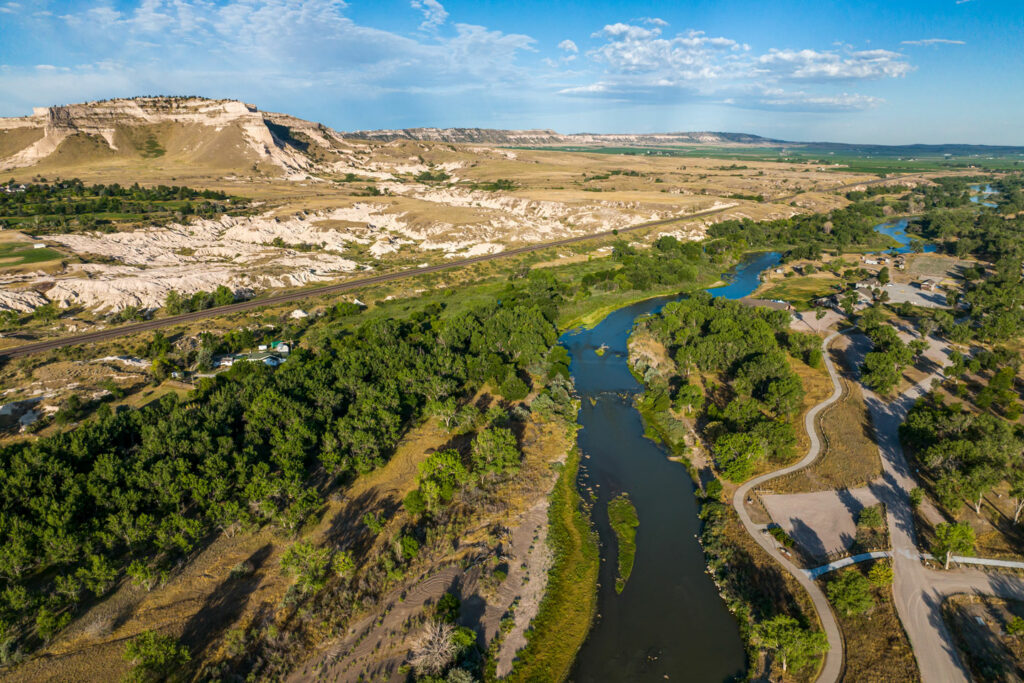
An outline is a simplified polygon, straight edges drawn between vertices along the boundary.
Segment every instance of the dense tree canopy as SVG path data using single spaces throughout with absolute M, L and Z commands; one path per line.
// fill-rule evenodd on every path
M 796 435 L 789 418 L 800 409 L 804 396 L 802 383 L 789 364 L 787 353 L 807 358 L 808 338 L 788 332 L 788 313 L 749 307 L 702 293 L 681 301 L 668 304 L 650 323 L 651 330 L 673 354 L 678 369 L 684 376 L 717 375 L 728 382 L 727 391 L 719 393 L 706 407 L 707 426 L 705 431 L 711 440 L 716 465 L 724 477 L 740 482 L 750 475 L 757 463 L 769 460 L 782 461 L 792 456 Z M 698 382 L 687 380 L 674 387 L 670 398 L 678 408 L 703 405 Z
M 2 447 L 0 475 L 0 617 L 9 636 L 31 638 L 84 597 L 104 595 L 131 565 L 138 580 L 148 582 L 155 566 L 192 551 L 212 532 L 269 524 L 292 530 L 321 505 L 326 488 L 385 463 L 402 434 L 431 407 L 449 401 L 462 402 L 484 383 L 497 388 L 511 376 L 525 383 L 532 373 L 558 372 L 565 358 L 552 355 L 553 369 L 546 366 L 557 332 L 549 316 L 523 292 L 512 291 L 507 299 L 458 315 L 443 317 L 439 310 L 407 320 L 372 320 L 348 334 L 327 334 L 316 350 L 297 349 L 276 372 L 259 363 L 245 363 L 202 383 L 184 402 L 171 393 L 143 409 L 113 411 L 107 406 L 72 430 Z M 478 476 L 497 478 L 515 467 L 520 453 L 507 430 L 495 427 L 477 435 L 472 458 Z M 443 501 L 462 480 L 461 464 L 443 463 L 446 451 L 433 455 L 420 479 L 431 484 L 429 502 Z M 327 558 L 313 560 L 296 550 L 293 565 L 305 584 L 316 585 L 325 575 Z M 545 409 L 562 410 L 563 399 L 552 394 Z

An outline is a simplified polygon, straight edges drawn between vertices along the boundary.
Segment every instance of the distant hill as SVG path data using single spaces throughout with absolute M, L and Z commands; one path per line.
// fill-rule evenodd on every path
M 537 146 L 618 145 L 671 145 L 675 144 L 780 146 L 788 143 L 759 136 L 739 133 L 711 132 L 683 132 L 640 134 L 600 134 L 586 133 L 564 134 L 545 129 L 511 130 L 472 128 L 412 128 L 408 129 L 355 131 L 343 134 L 348 138 L 388 142 L 401 139 L 455 143 L 477 143 L 503 145 Z
M 870 157 L 971 156 L 1019 156 L 1024 160 L 1024 148 L 957 144 L 889 146 L 818 142 L 792 142 L 741 133 L 717 132 L 678 132 L 639 134 L 560 133 L 546 129 L 508 130 L 477 128 L 418 128 L 340 132 L 323 125 L 285 114 L 260 111 L 256 106 L 234 100 L 193 97 L 141 97 L 37 108 L 27 117 L 0 118 L 0 172 L 27 167 L 40 173 L 78 171 L 88 168 L 113 168 L 120 172 L 158 172 L 169 176 L 203 173 L 280 176 L 300 180 L 319 173 L 355 173 L 367 177 L 389 177 L 390 165 L 411 158 L 404 147 L 425 142 L 514 147 L 588 148 L 651 147 L 765 148 L 814 155 L 849 155 Z

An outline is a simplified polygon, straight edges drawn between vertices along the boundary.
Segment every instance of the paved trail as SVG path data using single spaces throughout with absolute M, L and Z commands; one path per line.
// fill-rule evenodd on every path
M 753 522 L 746 508 L 745 502 L 752 490 L 770 480 L 808 466 L 820 455 L 822 449 L 815 425 L 815 421 L 822 410 L 839 399 L 842 394 L 842 386 L 827 347 L 841 332 L 834 332 L 822 342 L 823 357 L 834 388 L 832 395 L 812 408 L 805 417 L 805 428 L 810 438 L 810 447 L 806 456 L 794 465 L 754 478 L 740 486 L 734 494 L 733 505 L 745 528 L 754 540 L 803 586 L 810 596 L 817 612 L 830 647 L 818 679 L 824 683 L 834 683 L 840 680 L 843 670 L 844 653 L 842 634 L 830 604 L 819 586 L 789 559 L 781 553 L 779 544 L 773 537 L 763 532 L 767 525 L 759 525 Z

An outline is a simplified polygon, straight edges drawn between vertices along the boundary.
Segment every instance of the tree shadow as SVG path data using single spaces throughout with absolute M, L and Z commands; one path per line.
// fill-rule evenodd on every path
M 366 553 L 373 544 L 375 536 L 362 520 L 367 512 L 377 512 L 385 519 L 390 519 L 397 511 L 401 503 L 395 497 L 378 495 L 375 491 L 368 491 L 353 499 L 346 500 L 344 505 L 331 521 L 326 536 L 329 542 L 337 547 L 349 549 L 357 556 Z
M 230 575 L 208 596 L 200 610 L 186 622 L 181 639 L 182 643 L 189 647 L 194 659 L 201 660 L 203 654 L 243 612 L 249 597 L 259 585 L 263 578 L 257 573 L 272 552 L 272 544 L 268 543 L 256 551 L 245 561 L 246 571 L 238 576 Z
M 801 552 L 809 560 L 814 561 L 827 560 L 828 556 L 828 552 L 818 533 L 802 520 L 797 518 L 791 518 L 790 521 L 792 528 L 791 534 Z

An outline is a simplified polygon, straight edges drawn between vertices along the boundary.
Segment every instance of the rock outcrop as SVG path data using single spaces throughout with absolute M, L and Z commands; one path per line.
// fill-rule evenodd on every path
M 167 132 L 158 126 L 204 126 L 214 132 L 235 128 L 244 142 L 251 161 L 268 162 L 291 176 L 304 178 L 318 167 L 309 153 L 311 147 L 319 148 L 326 153 L 349 147 L 341 135 L 322 125 L 287 115 L 261 112 L 256 106 L 233 100 L 215 100 L 193 97 L 142 97 L 36 108 L 31 116 L 0 119 L 0 134 L 22 128 L 43 129 L 44 136 L 0 161 L 0 170 L 30 166 L 49 159 L 71 136 L 81 135 L 103 140 L 108 151 L 145 156 L 145 149 L 125 149 L 125 143 L 137 142 L 141 136 L 129 134 L 133 131 L 152 135 L 155 145 L 160 146 L 159 137 Z M 197 135 L 200 140 L 212 136 Z

